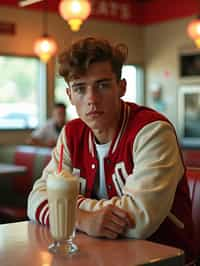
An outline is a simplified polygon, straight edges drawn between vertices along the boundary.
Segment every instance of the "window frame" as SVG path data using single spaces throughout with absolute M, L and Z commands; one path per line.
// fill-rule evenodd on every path
M 44 106 L 46 107 L 47 105 L 47 65 L 41 61 L 38 57 L 34 55 L 13 53 L 8 53 L 0 52 L 0 57 L 8 57 L 23 58 L 27 59 L 31 58 L 32 59 L 36 59 L 38 62 L 38 67 L 39 65 L 38 72 L 39 75 L 38 80 L 39 84 L 38 86 L 39 88 L 37 92 L 36 99 L 39 99 L 39 101 L 36 101 L 36 106 L 38 106 L 37 110 L 38 116 L 38 122 L 37 126 L 33 127 L 13 128 L 6 127 L 4 128 L 0 128 L 0 132 L 6 132 L 4 131 L 10 132 L 17 131 L 31 131 L 40 126 L 46 119 L 46 108 L 44 111 Z

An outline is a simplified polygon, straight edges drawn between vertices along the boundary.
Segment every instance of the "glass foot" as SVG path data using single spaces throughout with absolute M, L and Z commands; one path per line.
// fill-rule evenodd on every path
M 77 245 L 71 242 L 64 241 L 60 242 L 59 241 L 55 241 L 55 242 L 50 245 L 49 244 L 48 250 L 52 253 L 62 255 L 70 255 L 75 253 L 79 250 L 78 249 Z

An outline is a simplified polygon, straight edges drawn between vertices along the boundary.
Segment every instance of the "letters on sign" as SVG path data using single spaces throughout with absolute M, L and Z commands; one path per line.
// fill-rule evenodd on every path
M 132 10 L 133 3 L 132 5 L 131 1 L 126 1 L 118 2 L 120 1 L 98 0 L 93 0 L 92 3 L 92 16 L 98 18 L 102 19 L 102 18 L 106 19 L 119 21 L 122 22 L 132 22 L 134 17 L 132 13 L 133 9 Z

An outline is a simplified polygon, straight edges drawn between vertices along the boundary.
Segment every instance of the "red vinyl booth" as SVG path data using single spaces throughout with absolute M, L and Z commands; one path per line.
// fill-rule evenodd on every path
M 200 168 L 197 168 L 187 167 L 187 178 L 189 186 L 190 197 L 192 202 L 192 215 L 194 226 L 195 235 L 196 239 L 196 245 L 198 254 L 196 254 L 200 257 L 200 214 Z

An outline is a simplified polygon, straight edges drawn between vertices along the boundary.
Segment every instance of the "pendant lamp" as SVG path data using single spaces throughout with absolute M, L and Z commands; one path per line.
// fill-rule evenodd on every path
M 200 19 L 199 17 L 195 19 L 190 22 L 187 28 L 187 30 L 188 34 L 192 40 L 193 40 L 197 47 L 200 48 Z
M 42 36 L 35 41 L 34 47 L 34 51 L 37 56 L 45 63 L 47 63 L 50 58 L 56 53 L 57 49 L 57 45 L 54 39 L 48 35 L 47 34 L 43 34 L 43 36 Z
M 77 31 L 79 30 L 82 23 L 87 19 L 91 12 L 91 3 L 87 0 L 61 0 L 59 6 L 59 10 L 60 14 L 68 23 L 72 31 Z
M 34 46 L 34 51 L 37 56 L 45 63 L 47 63 L 50 58 L 56 53 L 57 49 L 57 45 L 55 41 L 51 36 L 47 34 L 47 26 L 48 20 L 47 22 L 48 12 L 48 1 L 44 1 L 45 7 L 44 5 L 43 18 L 43 35 L 36 40 Z

